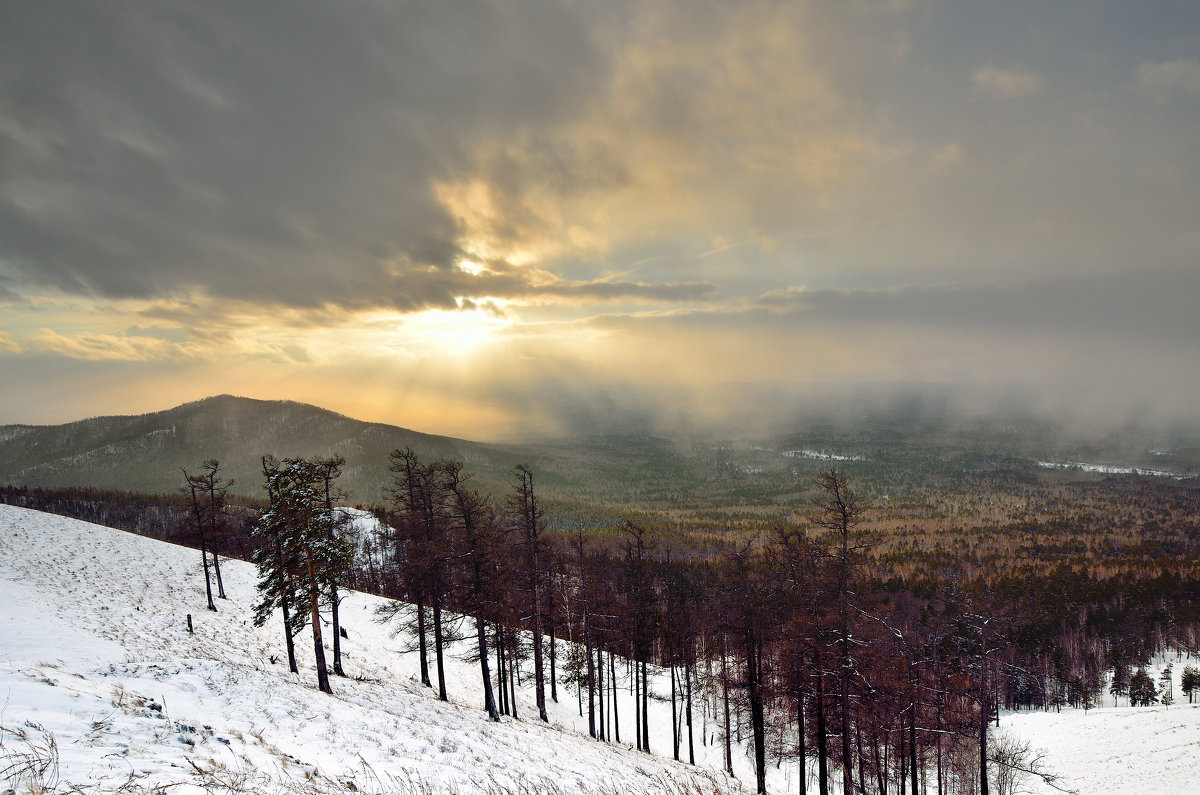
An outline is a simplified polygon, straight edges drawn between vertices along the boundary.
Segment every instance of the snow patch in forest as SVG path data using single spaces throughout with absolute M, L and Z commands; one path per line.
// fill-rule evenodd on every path
M 1042 468 L 1056 470 L 1074 470 L 1093 473 L 1108 474 L 1129 474 L 1156 477 L 1169 477 L 1179 481 L 1191 476 L 1177 474 L 1169 471 L 1145 468 L 1120 466 L 1104 464 L 1095 464 L 1080 462 L 1061 462 L 1037 461 L 1037 465 Z
M 809 449 L 801 449 L 799 450 L 789 450 L 782 453 L 783 457 L 796 458 L 801 458 L 825 461 L 866 461 L 870 459 L 862 455 L 847 455 Z

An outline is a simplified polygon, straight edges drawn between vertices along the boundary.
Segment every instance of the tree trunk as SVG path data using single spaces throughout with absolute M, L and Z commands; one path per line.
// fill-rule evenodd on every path
M 290 672 L 298 675 L 298 667 L 296 659 L 293 635 L 292 636 L 291 625 L 290 612 L 288 604 L 291 599 L 282 599 L 281 604 L 284 624 L 286 648 L 287 652 Z
M 677 723 L 677 712 L 676 685 L 675 666 L 673 660 L 670 667 L 671 705 L 671 716 L 673 751 L 673 757 L 675 761 L 679 761 L 680 737 L 679 727 Z
M 485 710 L 488 714 L 490 721 L 499 722 L 499 716 L 493 694 L 487 655 L 487 648 L 484 619 L 478 612 L 475 619 L 478 652 L 481 668 L 481 675 L 484 691 Z
M 535 689 L 535 697 L 540 719 L 545 722 L 549 722 L 546 707 L 545 682 L 544 677 L 541 620 L 539 600 L 540 596 L 535 574 L 535 581 L 533 593 L 533 601 L 532 624 L 534 663 Z
M 605 718 L 605 704 L 606 692 L 604 686 L 604 661 L 602 649 L 597 648 L 596 653 L 597 657 L 596 678 L 598 701 L 598 732 L 600 740 L 606 740 L 610 734 L 607 730 L 607 724 Z
M 517 666 L 516 662 L 512 659 L 512 654 L 508 653 L 508 669 L 510 696 L 510 708 L 513 719 L 518 719 L 518 715 L 516 697 L 516 674 L 515 669 Z
M 726 648 L 723 635 L 721 658 L 722 662 L 721 676 L 724 711 L 725 735 L 724 739 L 725 761 L 726 772 L 731 776 L 735 776 L 732 764 L 730 711 Z
M 596 675 L 591 638 L 590 618 L 585 604 L 583 619 L 585 650 L 587 661 L 588 712 L 589 734 L 592 738 L 597 738 L 595 694 L 596 696 Z
M 938 686 L 935 719 L 935 726 L 936 730 L 935 736 L 937 745 L 936 749 L 937 775 L 937 795 L 945 795 L 945 780 L 943 766 L 943 756 L 942 739 L 944 696 L 943 688 Z M 940 658 L 935 656 L 935 681 L 940 683 L 942 679 Z
M 803 690 L 797 698 L 798 749 L 797 753 L 798 765 L 798 789 L 799 795 L 806 795 L 807 790 L 806 771 L 806 747 L 804 699 Z
M 619 696 L 616 675 L 615 659 L 611 649 L 608 654 L 611 692 L 611 710 L 613 722 L 613 733 L 614 741 L 619 744 L 620 742 L 618 697 Z
M 209 569 L 207 547 L 205 538 L 202 534 L 201 539 L 201 545 L 202 559 L 205 577 L 207 601 L 207 608 L 213 612 L 217 612 L 213 599 Z
M 856 744 L 858 764 L 859 788 L 860 792 L 866 792 L 865 759 L 865 755 L 863 751 L 863 745 L 861 725 L 856 722 Z
M 434 630 L 434 639 L 436 664 L 439 681 L 438 689 L 440 701 L 448 701 L 444 668 L 443 629 L 441 615 L 441 595 L 433 597 L 432 607 Z
M 214 570 L 218 586 L 218 598 L 226 599 L 216 546 L 217 532 L 217 514 L 218 510 L 217 489 L 216 460 L 211 462 L 214 468 L 205 478 L 209 495 L 209 504 L 208 509 L 210 529 L 213 538 L 212 553 Z
M 555 627 L 553 621 L 553 611 L 549 615 L 549 625 L 548 629 L 549 641 L 550 677 L 549 677 L 551 688 L 551 699 L 554 703 L 558 703 L 557 686 L 556 661 L 556 644 Z
M 917 719 L 917 705 L 914 697 L 914 702 L 912 705 L 909 726 L 909 763 L 911 791 L 912 795 L 919 795 L 918 784 L 918 759 L 916 725 Z
M 690 661 L 685 658 L 685 666 L 686 710 L 686 721 L 688 732 L 688 745 L 689 763 L 695 765 L 695 759 L 693 733 L 693 704 L 691 678 L 691 666 Z
M 986 622 L 981 624 L 981 655 L 979 705 L 979 759 L 980 795 L 988 795 L 987 742 L 987 734 L 989 718 L 987 641 Z
M 753 740 L 756 781 L 758 795 L 765 795 L 766 791 L 765 777 L 766 773 L 765 725 L 761 683 L 762 672 L 760 662 L 761 649 L 752 632 L 746 640 L 747 656 L 746 660 Z
M 223 586 L 223 580 L 219 563 L 219 559 L 216 547 L 215 540 L 211 554 L 212 555 L 214 571 L 218 586 L 218 598 L 227 599 Z
M 504 659 L 504 645 L 500 625 L 497 621 L 495 625 L 495 642 L 497 661 L 497 679 L 499 695 L 499 707 L 501 714 L 509 715 L 508 695 L 506 684 L 507 680 Z
M 876 771 L 877 784 L 879 795 L 886 795 L 887 789 L 887 771 L 885 761 L 881 756 L 879 748 L 880 744 L 877 726 L 873 726 L 873 732 L 871 742 Z
M 339 598 L 336 584 L 330 583 L 330 600 L 332 621 L 333 643 L 333 670 L 336 675 L 344 677 L 346 676 L 342 666 L 340 641 L 341 637 L 341 628 L 339 614 Z
M 298 667 L 296 659 L 290 612 L 290 606 L 296 602 L 294 590 L 283 563 L 283 547 L 281 542 L 277 541 L 276 546 L 277 561 L 280 574 L 280 605 L 282 609 L 284 623 L 286 647 L 289 663 L 289 668 L 292 673 L 298 674 Z
M 319 592 L 316 576 L 315 563 L 310 550 L 306 551 L 308 575 L 309 604 L 314 646 L 314 654 L 317 672 L 319 690 L 331 694 L 332 690 L 326 665 L 319 612 Z
M 850 734 L 851 729 L 850 716 L 850 690 L 851 661 L 849 649 L 848 584 L 848 532 L 843 532 L 843 554 L 842 595 L 840 651 L 840 711 L 841 715 L 843 795 L 853 795 L 852 764 Z
M 419 660 L 421 684 L 427 687 L 432 687 L 429 673 L 424 600 L 422 591 L 418 590 L 416 594 L 416 602 L 418 627 Z
M 817 691 L 815 703 L 817 712 L 816 717 L 816 726 L 818 749 L 818 782 L 820 795 L 828 795 L 828 762 L 827 731 L 825 716 L 824 678 L 823 673 L 820 669 L 820 658 L 818 658 L 818 666 Z
M 648 708 L 648 664 L 644 659 L 641 664 L 642 688 L 641 687 L 642 707 L 642 729 L 644 752 L 651 753 L 649 737 Z
M 642 703 L 639 697 L 640 680 L 639 673 L 638 664 L 635 659 L 632 674 L 631 683 L 633 687 L 634 719 L 636 743 L 636 748 L 640 751 L 644 750 L 642 735 L 641 706 Z

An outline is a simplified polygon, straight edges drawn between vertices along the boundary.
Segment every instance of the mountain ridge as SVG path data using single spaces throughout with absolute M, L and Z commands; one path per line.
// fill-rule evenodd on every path
M 284 457 L 343 455 L 347 461 L 342 483 L 355 501 L 374 501 L 386 497 L 387 456 L 393 449 L 409 447 L 428 458 L 451 457 L 462 461 L 479 474 L 481 485 L 492 485 L 521 458 L 518 450 L 351 418 L 328 409 L 290 400 L 262 400 L 225 394 L 213 396 L 142 415 L 112 415 L 92 417 L 58 425 L 0 425 L 0 478 L 18 486 L 78 486 L 163 493 L 176 490 L 182 482 L 182 469 L 195 470 L 205 458 L 220 460 L 223 475 L 234 479 L 232 491 L 243 496 L 261 497 L 261 455 Z

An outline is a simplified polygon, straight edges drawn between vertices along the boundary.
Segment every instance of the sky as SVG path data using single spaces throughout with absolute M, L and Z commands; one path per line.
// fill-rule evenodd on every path
M 815 395 L 875 396 L 901 390 L 951 389 L 964 410 L 983 411 L 1016 400 L 1038 411 L 1121 422 L 1133 417 L 1200 419 L 1200 6 L 1191 0 L 975 2 L 876 0 L 770 2 L 471 0 L 451 2 L 42 2 L 0 6 L 0 423 L 56 423 L 101 414 L 146 412 L 220 393 L 311 402 L 360 418 L 480 440 L 563 432 L 638 416 L 667 426 L 768 422 Z

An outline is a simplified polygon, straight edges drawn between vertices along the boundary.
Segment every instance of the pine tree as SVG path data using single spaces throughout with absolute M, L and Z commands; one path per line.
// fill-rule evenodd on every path
M 259 578 L 257 589 L 260 597 L 254 608 L 254 626 L 263 626 L 278 608 L 282 612 L 289 669 L 292 673 L 298 673 L 294 647 L 294 638 L 302 629 L 305 623 L 304 614 L 296 593 L 296 579 L 299 567 L 295 546 L 289 542 L 289 533 L 283 513 L 269 509 L 259 516 L 252 532 L 256 545 L 251 558 L 258 568 Z M 273 480 L 269 474 L 278 471 L 281 465 L 273 456 L 265 455 L 262 462 L 270 506 L 278 505 L 278 499 L 275 491 L 281 484 L 277 479 Z
M 319 476 L 325 511 L 333 521 L 328 525 L 331 537 L 344 534 L 349 522 L 349 517 L 343 512 L 334 510 L 334 500 L 344 501 L 348 499 L 348 495 L 333 485 L 335 480 L 341 476 L 346 459 L 341 456 L 331 456 L 327 458 L 315 458 L 312 462 Z M 328 594 L 332 623 L 333 670 L 337 676 L 346 676 L 342 666 L 340 640 L 341 627 L 340 622 L 340 601 L 336 580 L 329 584 Z
M 1188 703 L 1193 703 L 1194 694 L 1200 687 L 1200 670 L 1193 666 L 1189 665 L 1184 668 L 1181 679 L 1181 689 L 1188 698 Z
M 1148 706 L 1158 701 L 1158 692 L 1153 681 L 1143 667 L 1139 667 L 1130 680 L 1130 688 L 1129 692 L 1131 706 Z
M 1173 667 L 1169 662 L 1160 673 L 1160 684 L 1162 685 L 1160 703 L 1167 707 L 1174 703 L 1173 690 Z
M 277 605 L 296 608 L 296 615 L 290 621 L 299 621 L 301 602 L 308 611 L 308 620 L 312 630 L 319 690 L 332 693 L 325 659 L 319 607 L 349 566 L 352 553 L 344 538 L 336 532 L 337 518 L 332 510 L 326 510 L 321 475 L 317 463 L 303 459 L 287 459 L 281 463 L 272 457 L 263 457 L 263 467 L 270 504 L 260 517 L 254 532 L 266 552 L 256 556 L 260 577 L 258 586 L 260 600 L 255 609 L 255 623 L 261 625 Z
M 1117 707 L 1117 697 L 1129 694 L 1130 682 L 1130 672 L 1127 664 L 1119 662 L 1114 665 L 1112 679 L 1109 690 L 1110 694 L 1114 696 L 1114 707 Z

